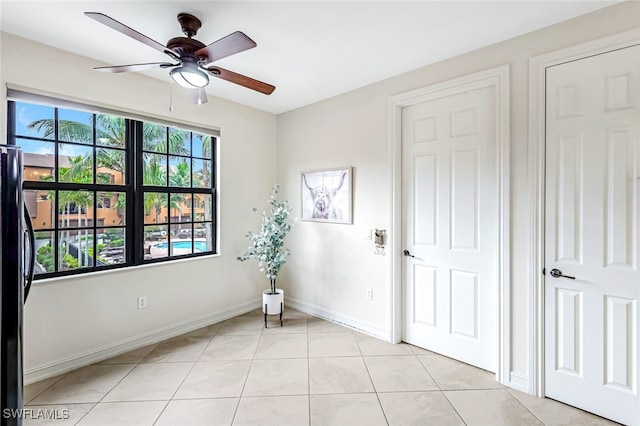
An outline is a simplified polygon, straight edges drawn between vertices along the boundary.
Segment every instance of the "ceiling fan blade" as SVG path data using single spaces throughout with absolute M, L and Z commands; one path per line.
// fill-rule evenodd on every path
M 217 77 L 259 92 L 264 94 L 269 95 L 275 90 L 275 86 L 259 81 L 244 75 L 240 74 L 215 66 L 211 66 L 206 68 L 210 75 Z
M 257 44 L 250 38 L 240 31 L 237 31 L 222 38 L 195 52 L 195 56 L 199 58 L 207 58 L 207 62 L 210 63 L 228 56 L 256 47 Z
M 159 51 L 167 54 L 175 59 L 179 59 L 179 54 L 171 49 L 127 26 L 104 14 L 97 12 L 85 12 L 85 15 L 115 30 L 155 49 Z
M 133 71 L 143 71 L 158 68 L 167 68 L 177 66 L 180 64 L 175 64 L 160 62 L 155 63 L 149 63 L 135 64 L 115 66 L 99 67 L 94 68 L 94 70 L 104 72 L 115 73 L 119 73 Z
M 208 102 L 207 96 L 204 88 L 193 89 L 193 99 L 192 97 L 193 104 L 199 104 L 197 105 L 203 104 Z

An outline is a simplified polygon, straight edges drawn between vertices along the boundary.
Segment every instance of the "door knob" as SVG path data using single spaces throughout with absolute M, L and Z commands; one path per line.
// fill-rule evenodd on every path
M 410 257 L 415 258 L 415 256 L 411 254 L 409 250 L 405 249 L 402 253 L 405 257 Z
M 574 279 L 575 281 L 575 277 L 574 276 L 570 276 L 564 275 L 561 273 L 563 272 L 558 269 L 553 269 L 550 271 L 550 275 L 555 278 L 559 278 L 561 277 L 569 279 Z

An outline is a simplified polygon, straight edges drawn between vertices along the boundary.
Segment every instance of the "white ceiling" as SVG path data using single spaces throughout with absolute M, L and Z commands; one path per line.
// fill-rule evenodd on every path
M 98 1 L 60 1 L 0 0 L 0 30 L 92 58 L 96 60 L 96 66 L 166 61 L 168 57 L 85 16 L 84 11 L 102 12 L 163 44 L 171 38 L 182 35 L 176 17 L 179 12 L 194 13 L 204 24 L 195 38 L 208 44 L 236 30 L 242 31 L 257 42 L 257 47 L 218 61 L 219 66 L 276 85 L 275 93 L 267 96 L 215 78 L 206 90 L 210 94 L 274 113 L 282 113 L 408 71 L 602 8 L 617 2 L 587 1 L 415 1 L 411 2 L 391 1 L 292 1 L 286 2 L 264 1 Z M 146 73 L 153 77 L 169 81 L 167 70 L 155 70 Z M 109 73 L 103 78 L 114 78 Z

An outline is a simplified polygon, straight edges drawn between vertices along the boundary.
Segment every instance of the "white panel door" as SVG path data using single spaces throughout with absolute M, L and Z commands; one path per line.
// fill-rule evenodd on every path
M 411 254 L 404 257 L 403 274 L 403 340 L 407 342 L 491 371 L 496 370 L 496 327 L 498 251 L 498 188 L 496 142 L 495 88 L 481 88 L 406 107 L 402 110 L 403 226 L 403 248 Z
M 545 291 L 545 391 L 547 396 L 626 424 L 639 424 L 640 402 L 638 395 L 638 299 L 640 295 L 639 251 L 640 181 L 640 146 L 639 137 L 640 115 L 640 45 L 556 66 L 547 69 L 546 112 Z

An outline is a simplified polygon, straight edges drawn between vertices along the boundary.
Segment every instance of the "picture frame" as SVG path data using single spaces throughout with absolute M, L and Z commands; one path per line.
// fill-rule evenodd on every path
M 301 220 L 309 221 L 348 224 L 352 224 L 352 214 L 353 166 L 301 172 Z

